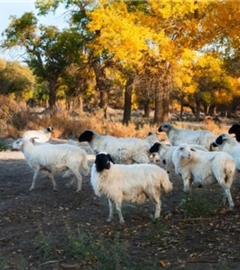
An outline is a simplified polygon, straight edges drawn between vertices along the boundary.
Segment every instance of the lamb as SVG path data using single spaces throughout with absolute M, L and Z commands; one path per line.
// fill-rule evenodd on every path
M 226 152 L 234 158 L 236 164 L 236 168 L 239 172 L 240 170 L 240 144 L 235 138 L 228 134 L 224 133 L 220 135 L 219 135 L 213 143 L 213 147 L 218 147 L 220 151 Z
M 30 140 L 30 139 L 34 138 L 34 142 L 37 143 L 43 143 L 48 142 L 51 138 L 52 133 L 53 129 L 51 126 L 48 126 L 46 129 L 42 130 L 29 130 L 23 133 L 22 138 Z
M 234 205 L 232 198 L 230 189 L 233 182 L 233 176 L 235 172 L 235 162 L 233 158 L 228 154 L 224 152 L 206 152 L 199 150 L 195 150 L 191 148 L 188 144 L 182 143 L 174 150 L 172 160 L 175 167 L 175 172 L 182 177 L 184 190 L 186 192 L 190 192 L 192 182 L 198 185 L 205 186 L 212 184 L 217 182 L 222 188 L 224 192 L 224 204 L 228 198 L 229 209 L 233 209 Z
M 231 134 L 235 134 L 235 137 L 238 142 L 240 142 L 240 125 L 238 124 L 234 124 L 229 128 L 228 133 Z
M 29 190 L 34 190 L 35 184 L 39 171 L 43 171 L 51 178 L 53 185 L 54 190 L 57 190 L 57 185 L 54 178 L 54 173 L 57 171 L 71 171 L 75 176 L 77 180 L 77 193 L 82 189 L 82 177 L 78 170 L 81 168 L 86 176 L 90 171 L 88 164 L 87 156 L 86 152 L 78 147 L 72 145 L 66 144 L 57 144 L 53 145 L 49 144 L 44 144 L 34 145 L 34 143 L 29 140 L 24 139 L 20 138 L 13 142 L 12 149 L 18 150 L 22 151 L 30 167 L 33 168 L 34 172 L 32 184 Z M 72 181 L 70 185 L 74 182 Z
M 195 130 L 181 129 L 174 127 L 171 123 L 167 122 L 165 122 L 159 127 L 158 131 L 161 132 L 166 132 L 169 141 L 172 145 L 176 146 L 180 144 L 181 143 L 186 143 L 202 145 L 204 147 L 208 150 L 210 150 L 210 146 L 212 142 L 216 139 L 216 135 L 213 133 L 207 130 Z
M 124 219 L 122 215 L 121 206 L 123 201 L 140 203 L 144 203 L 149 197 L 155 205 L 155 210 L 154 219 L 160 218 L 161 206 L 160 196 L 163 189 L 164 193 L 169 193 L 172 189 L 172 185 L 166 172 L 155 164 L 132 164 L 128 165 L 122 164 L 114 164 L 110 154 L 102 152 L 96 155 L 95 163 L 93 164 L 91 172 L 91 184 L 96 195 L 100 197 L 103 196 L 108 199 L 109 207 L 109 215 L 107 222 L 111 221 L 113 217 L 113 203 L 115 204 L 118 214 L 120 223 L 124 224 Z
M 137 138 L 118 138 L 113 136 L 105 135 L 99 135 L 96 131 L 90 130 L 85 130 L 79 137 L 79 141 L 82 142 L 87 141 L 94 152 L 96 154 L 103 151 L 109 153 L 113 159 L 114 163 L 122 164 L 143 163 L 150 163 L 150 157 L 149 150 L 150 146 L 148 142 Z
M 162 143 L 156 143 L 149 149 L 150 153 L 158 153 L 160 160 L 163 164 L 164 165 L 166 170 L 169 174 L 174 173 L 175 169 L 174 170 L 174 165 L 172 161 L 172 156 L 174 151 L 177 147 L 178 146 L 174 146 L 164 143 L 160 142 Z M 190 146 L 196 150 L 208 151 L 207 150 L 204 146 L 198 145 L 191 144 L 192 145 Z

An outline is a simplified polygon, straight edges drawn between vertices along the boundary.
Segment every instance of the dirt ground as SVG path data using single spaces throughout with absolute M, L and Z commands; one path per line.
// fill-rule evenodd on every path
M 149 216 L 153 211 L 152 203 L 148 202 L 142 205 L 123 204 L 123 215 L 125 219 L 125 226 L 120 225 L 116 213 L 113 222 L 109 223 L 105 221 L 108 214 L 108 205 L 106 199 L 100 199 L 94 195 L 88 176 L 83 178 L 83 190 L 79 193 L 75 193 L 76 187 L 66 187 L 68 180 L 62 178 L 62 173 L 57 173 L 56 178 L 58 185 L 58 192 L 53 192 L 51 180 L 41 175 L 36 183 L 35 191 L 29 191 L 33 174 L 26 162 L 22 153 L 8 151 L 0 153 L 0 269 L 44 269 L 48 270 L 77 269 L 100 269 L 68 256 L 64 252 L 63 235 L 67 225 L 73 233 L 79 230 L 92 236 L 95 242 L 101 238 L 111 241 L 117 234 L 122 243 L 128 243 L 127 254 L 129 260 L 137 265 L 136 269 L 185 269 L 240 269 L 240 198 L 239 194 L 240 186 L 240 177 L 236 175 L 232 191 L 235 207 L 234 211 L 222 211 L 222 208 L 218 208 L 209 215 L 193 217 L 186 215 L 185 211 L 180 207 L 183 196 L 181 179 L 176 176 L 170 178 L 174 186 L 174 191 L 167 195 L 162 195 L 162 210 L 160 220 L 154 223 Z M 40 256 L 37 247 L 40 235 L 51 236 L 55 246 L 54 254 L 44 258 Z M 220 205 L 220 188 L 216 186 L 200 191 L 208 194 L 209 204 L 217 201 Z M 103 269 L 131 269 L 112 264 Z M 93 164 L 93 156 L 89 154 L 89 166 Z

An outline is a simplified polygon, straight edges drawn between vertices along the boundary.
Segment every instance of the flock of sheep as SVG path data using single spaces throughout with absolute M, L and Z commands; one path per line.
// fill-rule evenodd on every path
M 225 133 L 218 136 L 207 130 L 192 130 L 175 128 L 170 122 L 164 122 L 157 131 L 166 133 L 169 143 L 160 142 L 156 133 L 152 132 L 144 139 L 134 138 L 118 138 L 113 136 L 101 135 L 92 130 L 86 130 L 78 138 L 78 142 L 87 142 L 96 155 L 94 164 L 90 170 L 86 151 L 81 148 L 77 142 L 71 142 L 59 144 L 49 144 L 53 128 L 49 127 L 39 131 L 31 130 L 24 133 L 22 137 L 13 142 L 12 149 L 22 151 L 28 164 L 34 171 L 33 180 L 29 190 L 33 190 L 39 172 L 43 171 L 51 178 L 54 190 L 58 188 L 53 175 L 57 171 L 65 171 L 63 177 L 69 177 L 72 173 L 75 177 L 70 184 L 77 180 L 77 192 L 82 190 L 82 177 L 81 172 L 85 175 L 90 174 L 90 180 L 94 192 L 98 197 L 107 197 L 109 205 L 109 215 L 107 221 L 112 221 L 114 205 L 118 214 L 120 223 L 124 223 L 121 209 L 123 201 L 143 203 L 149 198 L 155 206 L 154 219 L 160 218 L 161 208 L 161 192 L 169 193 L 174 188 L 170 179 L 172 174 L 179 174 L 183 181 L 183 188 L 184 192 L 190 192 L 192 186 L 207 186 L 216 182 L 221 186 L 224 193 L 224 201 L 228 201 L 229 209 L 233 209 L 234 203 L 231 194 L 231 189 L 236 169 L 240 172 L 240 145 L 238 141 L 240 134 L 240 125 L 235 124 L 228 130 L 229 134 Z M 155 164 L 156 153 L 164 166 L 164 169 Z

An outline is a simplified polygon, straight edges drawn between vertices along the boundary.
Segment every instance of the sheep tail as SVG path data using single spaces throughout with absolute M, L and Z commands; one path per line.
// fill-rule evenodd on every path
M 164 177 L 161 181 L 161 185 L 165 193 L 168 193 L 172 191 L 173 187 L 171 182 L 168 177 Z

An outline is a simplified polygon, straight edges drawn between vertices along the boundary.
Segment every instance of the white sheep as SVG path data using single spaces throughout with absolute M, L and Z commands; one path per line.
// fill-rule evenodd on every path
M 229 207 L 231 210 L 234 206 L 230 190 L 233 180 L 233 176 L 235 172 L 235 162 L 233 158 L 228 154 L 224 152 L 206 152 L 198 150 L 192 149 L 187 143 L 182 143 L 174 150 L 172 159 L 175 169 L 176 173 L 182 177 L 184 190 L 185 192 L 189 192 L 191 189 L 191 184 L 194 183 L 198 185 L 205 186 L 215 183 L 218 183 L 222 188 L 224 192 L 224 203 L 228 198 Z
M 219 135 L 213 143 L 213 147 L 218 147 L 220 151 L 226 152 L 227 153 L 233 157 L 235 161 L 237 170 L 240 171 L 240 144 L 235 137 L 225 133 L 224 133 L 220 135 Z
M 150 131 L 147 136 L 144 140 L 149 143 L 149 144 L 151 147 L 154 143 L 159 142 L 160 142 L 158 135 L 154 132 Z
M 81 191 L 82 185 L 82 177 L 79 171 L 81 167 L 85 175 L 89 174 L 90 170 L 88 164 L 87 156 L 86 152 L 78 147 L 72 145 L 66 144 L 44 144 L 34 145 L 34 143 L 28 140 L 20 138 L 14 141 L 12 145 L 12 149 L 22 151 L 27 161 L 29 166 L 34 169 L 34 174 L 32 184 L 29 190 L 33 190 L 35 186 L 36 179 L 40 171 L 44 171 L 52 180 L 54 190 L 58 189 L 54 177 L 54 173 L 57 171 L 65 171 L 69 172 L 69 170 L 74 174 L 77 180 L 77 192 Z M 72 181 L 70 185 L 74 182 Z
M 174 127 L 171 123 L 167 122 L 165 122 L 159 127 L 158 131 L 161 132 L 166 132 L 166 134 L 170 143 L 175 146 L 179 145 L 181 143 L 185 143 L 202 145 L 204 147 L 208 150 L 210 150 L 210 146 L 212 142 L 216 139 L 216 135 L 210 131 L 206 130 L 197 130 L 181 129 Z
M 152 164 L 132 164 L 128 165 L 120 164 L 114 164 L 109 154 L 105 153 L 100 153 L 96 155 L 96 159 L 91 171 L 91 183 L 94 191 L 97 196 L 102 197 L 102 196 L 107 198 L 109 203 L 109 216 L 107 220 L 109 223 L 113 217 L 113 204 L 114 202 L 119 217 L 120 223 L 123 224 L 124 222 L 121 209 L 122 203 L 124 201 L 139 203 L 144 203 L 149 197 L 155 205 L 155 211 L 154 218 L 156 219 L 160 217 L 161 207 L 161 202 L 160 197 L 163 190 L 166 194 L 172 190 L 172 184 L 169 179 L 168 174 L 162 169 L 156 165 Z
M 150 163 L 150 156 L 149 152 L 150 146 L 148 142 L 141 139 L 135 138 L 119 138 L 112 136 L 105 135 L 101 135 L 96 132 L 92 130 L 85 130 L 79 137 L 79 141 L 82 142 L 87 141 L 92 149 L 96 154 L 100 152 L 108 152 L 111 156 L 114 162 L 120 164 L 144 163 Z
M 172 161 L 172 156 L 174 151 L 177 147 L 178 146 L 173 146 L 162 142 L 160 143 L 156 143 L 149 149 L 150 153 L 158 153 L 160 160 L 165 167 L 165 170 L 170 174 L 174 173 L 175 172 L 174 165 Z M 191 144 L 191 147 L 197 150 L 207 151 L 208 150 L 204 147 L 200 145 Z
M 53 129 L 51 126 L 48 126 L 46 129 L 42 130 L 29 130 L 24 132 L 22 136 L 23 139 L 29 139 L 27 140 L 34 139 L 35 144 L 36 143 L 43 143 L 48 142 L 51 138 L 52 133 Z

